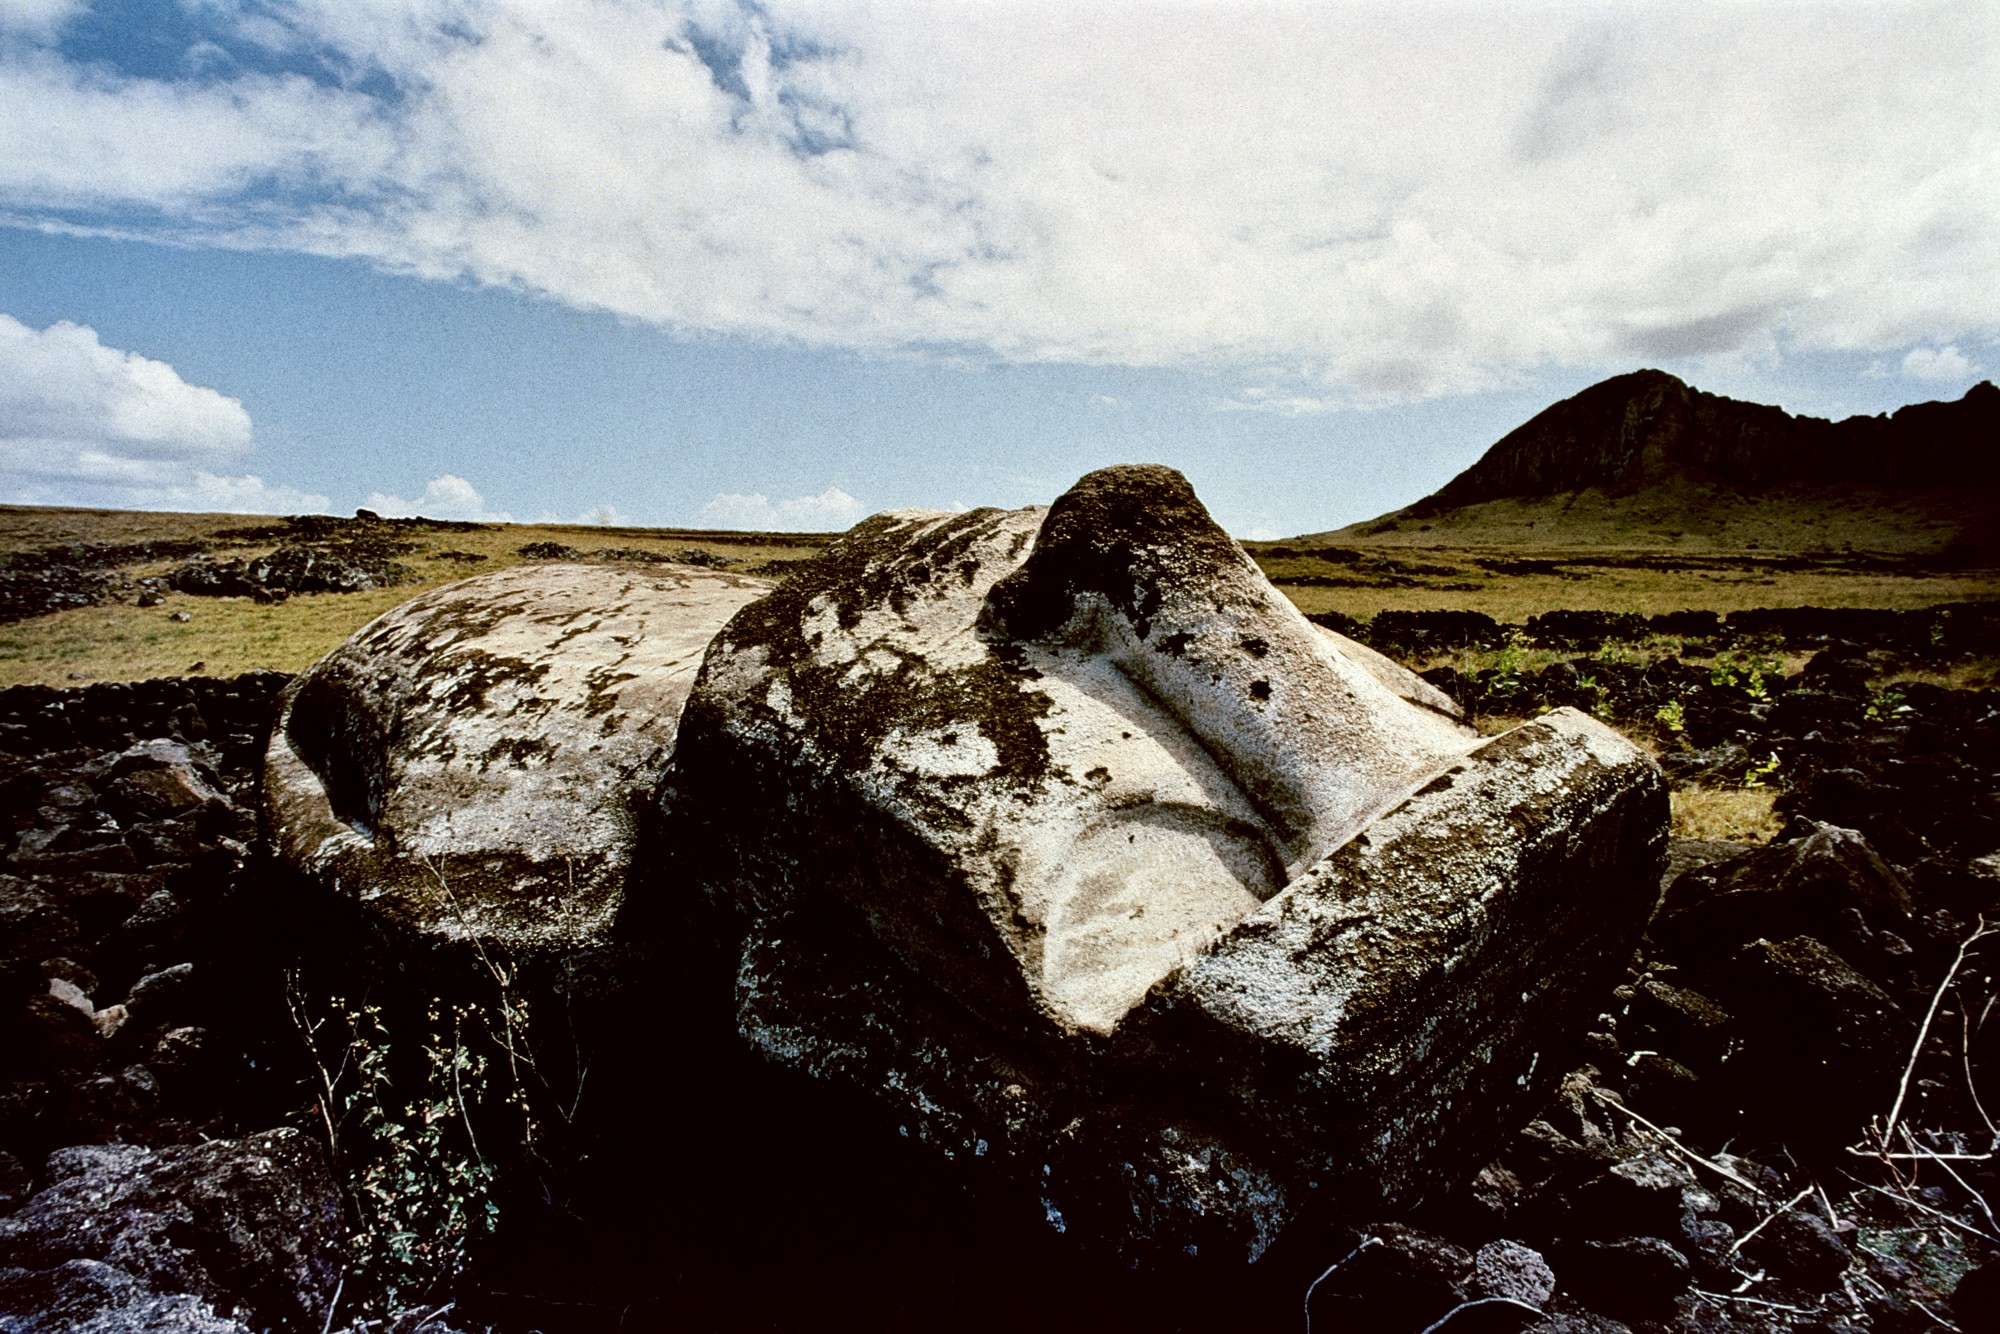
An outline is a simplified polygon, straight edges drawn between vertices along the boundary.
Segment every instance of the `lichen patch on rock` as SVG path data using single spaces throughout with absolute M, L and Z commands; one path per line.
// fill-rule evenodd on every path
M 1547 1094 L 1540 1048 L 1578 1036 L 1587 996 L 1621 965 L 1651 905 L 1667 814 L 1659 775 L 1641 751 L 1570 710 L 1483 742 L 1439 692 L 1390 661 L 1305 620 L 1210 519 L 1178 473 L 1154 467 L 1092 473 L 1047 510 L 879 514 L 727 625 L 707 654 L 660 797 L 664 843 L 702 868 L 674 879 L 683 893 L 731 907 L 739 1033 L 773 1061 L 884 1101 L 907 1132 L 1030 1189 L 1048 1217 L 1135 1257 L 1263 1253 L 1316 1189 L 1366 1202 L 1416 1201 L 1491 1153 L 1507 1117 Z
M 603 929 L 616 909 L 635 832 L 634 803 L 673 753 L 681 707 L 709 640 L 720 624 L 769 590 L 766 582 L 692 567 L 519 566 L 438 589 L 378 618 L 301 678 L 289 694 L 267 757 L 264 801 L 279 851 L 309 875 L 359 900 L 397 927 L 444 938 L 490 940 L 521 948 L 573 942 Z

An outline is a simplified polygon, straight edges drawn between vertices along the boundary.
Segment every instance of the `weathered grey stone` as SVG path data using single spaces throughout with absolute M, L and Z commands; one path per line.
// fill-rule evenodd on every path
M 730 754 L 676 765 L 695 787 L 768 767 L 768 780 L 812 803 L 815 826 L 840 825 L 839 848 L 816 856 L 805 893 L 837 887 L 911 967 L 976 1007 L 1014 1013 L 1062 1032 L 1108 1033 L 1153 983 L 1285 886 L 1294 873 L 1465 752 L 1477 738 L 1453 716 L 1408 704 L 1379 679 L 1398 670 L 1306 622 L 1208 518 L 1175 473 L 1164 515 L 1160 480 L 1142 474 L 1140 488 L 1082 485 L 1046 516 L 1042 510 L 878 515 L 719 636 L 683 729 Z M 745 878 L 739 897 L 763 910 L 799 892 L 798 875 L 776 865 Z M 853 807 L 851 819 L 828 820 L 827 802 Z
M 48 1270 L 0 1269 L 0 1334 L 251 1334 L 244 1324 L 216 1316 L 208 1304 L 186 1293 L 159 1296 L 125 1271 L 98 1261 L 75 1259 Z
M 1563 709 L 1492 740 L 1478 738 L 1443 697 L 1403 669 L 1303 620 L 1166 468 L 1119 468 L 1090 475 L 1047 511 L 894 512 L 869 519 L 716 636 L 686 710 L 660 802 L 676 886 L 701 885 L 734 924 L 739 1032 L 773 1060 L 882 1101 L 906 1132 L 1034 1190 L 1052 1226 L 1108 1243 L 1131 1258 L 1262 1254 L 1308 1197 L 1409 1206 L 1472 1174 L 1551 1091 L 1596 996 L 1620 970 L 1655 898 L 1665 838 L 1665 789 L 1645 755 L 1588 717 Z
M 1519 1241 L 1503 1239 L 1484 1244 L 1475 1255 L 1474 1276 L 1475 1289 L 1483 1296 L 1505 1298 L 1538 1308 L 1553 1295 L 1556 1287 L 1555 1275 L 1541 1253 Z
M 671 565 L 639 569 L 563 564 L 512 568 L 437 589 L 384 614 L 311 669 L 289 689 L 266 758 L 263 788 L 267 826 L 278 854 L 324 885 L 360 901 L 388 927 L 425 937 L 477 941 L 523 951 L 570 946 L 600 934 L 617 909 L 634 837 L 634 808 L 673 751 L 681 707 L 709 639 L 728 618 L 769 589 L 764 581 Z
M 259 1326 L 317 1327 L 335 1288 L 342 1262 L 340 1204 L 320 1149 L 295 1130 L 275 1130 L 236 1140 L 157 1150 L 122 1143 L 61 1149 L 48 1159 L 46 1186 L 0 1223 L 0 1280 L 13 1292 L 41 1291 L 66 1328 L 105 1312 L 130 1318 L 105 1328 L 228 1328 L 209 1311 L 211 1306 L 243 1314 Z

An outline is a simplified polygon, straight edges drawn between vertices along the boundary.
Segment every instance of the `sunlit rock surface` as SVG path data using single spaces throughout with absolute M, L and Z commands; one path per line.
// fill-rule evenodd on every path
M 288 692 L 267 753 L 263 788 L 266 825 L 277 853 L 314 880 L 360 903 L 392 931 L 527 950 L 568 947 L 598 938 L 617 911 L 635 839 L 635 813 L 673 751 L 681 709 L 709 639 L 731 616 L 769 591 L 764 581 L 691 568 L 563 564 L 515 567 L 434 590 L 379 617 L 302 676 Z
M 1587 1016 L 1578 1008 L 1621 967 L 1657 892 L 1667 801 L 1651 761 L 1599 723 L 1565 710 L 1483 743 L 1440 694 L 1394 663 L 1307 623 L 1208 516 L 1177 472 L 1144 466 L 1094 472 L 1047 510 L 879 514 L 729 623 L 709 650 L 659 799 L 674 885 L 704 885 L 738 951 L 738 1030 L 775 1061 L 882 1100 L 903 1129 L 1035 1193 L 1047 1221 L 1144 1262 L 1191 1253 L 1256 1258 L 1311 1197 L 1413 1202 L 1474 1168 L 1546 1092 Z

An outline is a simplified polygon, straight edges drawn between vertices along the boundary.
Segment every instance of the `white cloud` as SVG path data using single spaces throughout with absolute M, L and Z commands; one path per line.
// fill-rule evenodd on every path
M 1914 347 L 1903 359 L 1900 367 L 1904 376 L 1927 382 L 1949 382 L 1969 379 L 1978 370 L 1956 346 L 1949 345 L 1941 348 Z
M 772 502 L 763 494 L 718 493 L 700 509 L 698 521 L 703 526 L 728 530 L 765 531 L 840 531 L 852 526 L 869 512 L 863 502 L 834 484 L 821 493 Z
M 39 331 L 0 313 L 0 497 L 12 503 L 100 505 L 238 512 L 298 512 L 325 509 L 328 498 L 250 476 L 230 476 L 217 471 L 246 457 L 253 447 L 251 418 L 240 402 L 211 388 L 187 383 L 167 363 L 103 345 L 94 329 L 62 320 Z
M 2000 10 L 1982 0 L 1925 4 L 1450 5 L 955 5 L 840 0 L 750 7 L 705 0 L 298 1 L 215 39 L 303 53 L 358 75 L 336 87 L 268 73 L 177 83 L 116 77 L 42 52 L 0 58 L 0 122 L 34 129 L 0 139 L 0 206 L 18 218 L 361 258 L 398 271 L 520 288 L 684 331 L 960 356 L 1247 370 L 1276 384 L 1273 401 L 1403 398 L 1492 386 L 1557 365 L 1627 370 L 1636 362 L 1823 349 L 1878 351 L 1963 340 L 1995 330 L 2000 278 L 1990 227 L 2000 203 L 1990 89 L 1999 78 Z
M 87 8 L 90 0 L 7 0 L 6 5 L 0 5 L 0 32 L 12 31 L 34 38 L 46 40 L 54 35 L 67 21 Z
M 615 527 L 631 526 L 631 517 L 610 504 L 606 503 L 593 507 L 577 517 L 576 522 L 582 524 Z
M 1248 386 L 1233 397 L 1211 399 L 1211 407 L 1217 411 L 1260 411 L 1290 417 L 1314 415 L 1362 405 L 1351 400 L 1297 393 L 1275 386 Z
M 326 495 L 306 492 L 284 484 L 268 484 L 256 475 L 222 476 L 199 470 L 188 483 L 176 486 L 151 503 L 150 508 L 169 508 L 201 512 L 294 514 L 328 512 L 330 501 Z
M 489 511 L 481 493 L 463 476 L 447 473 L 430 479 L 416 499 L 407 499 L 377 491 L 370 493 L 362 506 L 386 518 L 424 517 L 428 518 L 498 523 L 513 522 L 507 511 Z

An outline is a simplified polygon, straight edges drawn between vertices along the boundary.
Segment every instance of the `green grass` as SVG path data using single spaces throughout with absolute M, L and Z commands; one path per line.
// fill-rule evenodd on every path
M 1442 545 L 1378 547 L 1335 537 L 1245 544 L 1251 555 L 1295 604 L 1308 613 L 1335 611 L 1365 619 L 1382 610 L 1476 610 L 1513 624 L 1555 608 L 1652 614 L 1682 610 L 1732 611 L 1760 607 L 1810 606 L 1910 609 L 2000 596 L 2000 565 L 1948 563 L 1926 555 L 1736 551 L 1664 553 L 1653 550 L 1532 546 L 1504 549 Z
M 1245 546 L 1301 610 L 1369 617 L 1383 610 L 1477 610 L 1512 624 L 1557 607 L 1642 613 L 1794 606 L 1910 608 L 2000 597 L 2000 567 L 1919 550 L 1858 551 L 1703 546 L 1680 551 L 1636 541 L 1632 546 L 1537 544 L 1508 547 L 1395 533 L 1366 537 L 1350 531 Z M 125 601 L 0 626 L 0 686 L 34 682 L 54 684 L 186 674 L 199 662 L 208 674 L 228 675 L 258 667 L 296 672 L 382 612 L 432 587 L 520 562 L 519 546 L 549 540 L 588 552 L 607 547 L 633 547 L 669 555 L 689 547 L 729 557 L 737 570 L 810 557 L 834 536 L 563 525 L 488 525 L 472 531 L 417 530 L 401 534 L 421 547 L 401 560 L 419 575 L 418 583 L 360 594 L 299 596 L 281 604 L 169 594 L 163 606 L 142 609 Z M 56 543 L 180 539 L 210 542 L 218 558 L 257 554 L 279 543 L 221 536 L 273 522 L 250 516 L 0 506 L 0 552 L 30 551 Z M 131 575 L 164 573 L 174 562 L 128 570 Z M 486 557 L 469 564 L 444 557 L 451 550 Z
M 532 542 L 553 541 L 588 553 L 603 548 L 635 548 L 671 556 L 689 547 L 729 558 L 740 572 L 771 562 L 810 558 L 831 538 L 827 535 L 714 532 L 691 530 L 507 524 L 467 531 L 413 530 L 397 534 L 420 547 L 397 560 L 418 574 L 414 583 L 360 593 L 303 595 L 264 605 L 247 598 L 192 597 L 169 592 L 162 605 L 142 609 L 129 600 L 76 609 L 0 626 L 0 687 L 31 683 L 74 685 L 83 680 L 133 680 L 195 673 L 229 677 L 254 668 L 301 671 L 379 614 L 429 589 L 523 562 L 516 549 Z M 278 522 L 254 516 L 0 507 L 0 553 L 25 552 L 60 543 L 127 543 L 163 539 L 207 541 L 218 559 L 262 554 L 283 543 L 275 539 L 231 539 L 221 534 Z M 178 561 L 130 566 L 131 576 L 166 573 Z M 444 551 L 485 556 L 475 563 L 449 559 Z

